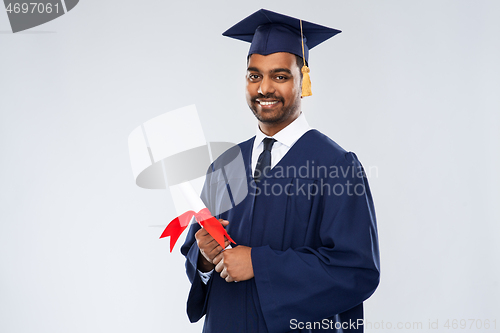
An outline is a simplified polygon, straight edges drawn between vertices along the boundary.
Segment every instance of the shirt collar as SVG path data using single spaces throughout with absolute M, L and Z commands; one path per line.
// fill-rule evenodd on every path
M 304 134 L 312 128 L 309 125 L 303 112 L 294 121 L 277 133 L 272 137 L 280 143 L 288 147 L 290 147 Z M 261 145 L 264 138 L 269 137 L 263 133 L 257 125 L 256 135 L 254 143 L 256 148 Z

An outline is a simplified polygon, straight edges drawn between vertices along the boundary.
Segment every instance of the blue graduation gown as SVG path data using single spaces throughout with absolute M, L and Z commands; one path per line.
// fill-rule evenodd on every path
M 237 244 L 252 247 L 251 254 L 255 278 L 246 281 L 227 283 L 215 271 L 207 285 L 203 284 L 196 270 L 199 250 L 193 235 L 200 229 L 197 224 L 192 225 L 181 251 L 186 257 L 187 275 L 192 284 L 187 301 L 187 314 L 192 323 L 205 316 L 204 332 L 214 333 L 231 332 L 314 332 L 335 331 L 335 321 L 344 326 L 343 332 L 363 332 L 362 322 L 363 316 L 362 304 L 375 290 L 379 281 L 379 250 L 375 214 L 371 195 L 363 169 L 355 154 L 344 150 L 332 140 L 316 130 L 310 130 L 298 140 L 258 187 L 253 180 L 250 166 L 254 137 L 238 145 L 244 160 L 246 177 L 249 193 L 243 201 L 228 211 L 219 213 L 222 199 L 228 193 L 227 178 L 231 178 L 231 171 L 223 177 L 216 173 L 208 174 L 201 198 L 213 214 L 230 222 L 227 231 Z M 224 153 L 210 168 L 216 169 L 224 158 Z M 266 181 L 267 194 L 263 189 Z

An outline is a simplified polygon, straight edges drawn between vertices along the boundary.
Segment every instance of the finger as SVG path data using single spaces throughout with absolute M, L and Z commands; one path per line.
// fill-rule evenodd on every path
M 200 239 L 202 241 L 207 244 L 212 242 L 215 241 L 213 237 L 207 232 L 205 232 L 207 233 L 197 238 Z
M 213 264 L 216 265 L 222 260 L 223 256 L 220 254 L 216 256 L 213 260 Z
M 221 220 L 219 220 L 223 227 L 226 227 L 229 223 L 229 221 L 220 219 Z
M 200 252 L 205 259 L 210 263 L 213 263 L 213 258 L 208 255 L 203 249 L 200 249 Z
M 220 251 L 221 247 L 220 246 L 217 242 L 211 242 L 207 244 L 206 243 L 205 248 L 208 250 L 206 251 L 211 253 L 215 251 Z
M 222 252 L 222 248 L 218 245 L 217 246 L 209 251 L 208 252 L 211 257 L 214 258 Z
M 229 241 L 225 240 L 224 244 L 224 248 L 223 249 L 219 243 L 215 241 L 214 244 L 210 244 L 213 246 L 216 246 L 209 252 L 215 251 L 219 252 L 217 254 L 227 248 L 227 246 L 231 244 Z
M 209 253 L 215 246 L 217 246 L 216 244 L 212 244 L 212 240 L 210 238 L 204 237 L 200 237 L 202 238 L 197 238 L 196 241 L 197 243 L 199 248 L 204 248 L 207 252 L 207 249 Z
M 197 243 L 200 250 L 204 252 L 204 254 L 212 259 L 219 254 L 222 250 L 222 249 L 216 242 L 214 243 L 210 243 L 206 244 L 202 242 L 204 241 L 198 241 Z
M 229 275 L 226 269 L 224 269 L 221 273 L 221 277 L 225 279 L 229 277 Z
M 202 228 L 195 233 L 195 238 L 201 238 L 207 235 L 209 233 L 205 230 L 207 229 Z
M 225 278 L 226 282 L 230 283 L 228 282 L 234 282 L 234 279 L 230 276 L 229 275 Z
M 220 271 L 221 273 L 224 267 L 224 261 L 222 257 L 222 260 L 219 261 L 215 268 L 216 271 L 220 273 Z
M 218 245 L 218 243 L 214 240 L 212 236 L 208 235 L 210 236 L 203 237 L 199 239 L 197 239 L 198 246 L 201 248 L 204 248 L 206 252 L 212 252 Z

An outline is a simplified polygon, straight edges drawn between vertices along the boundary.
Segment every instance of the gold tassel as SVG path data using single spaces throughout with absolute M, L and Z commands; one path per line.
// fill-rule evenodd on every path
M 311 85 L 310 74 L 309 76 L 310 69 L 305 65 L 304 65 L 301 70 L 302 74 L 303 74 L 302 85 L 302 92 L 301 97 L 312 96 Z
M 305 56 L 304 51 L 304 40 L 302 28 L 302 20 L 300 20 L 301 39 L 302 43 L 302 53 L 304 66 L 300 69 L 303 75 L 302 82 L 302 92 L 301 97 L 302 97 L 312 96 L 310 75 L 309 74 L 310 70 L 306 64 Z

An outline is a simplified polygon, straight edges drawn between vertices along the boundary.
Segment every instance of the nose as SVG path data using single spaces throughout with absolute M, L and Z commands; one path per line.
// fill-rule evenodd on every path
M 261 81 L 259 86 L 258 93 L 264 96 L 269 95 L 267 94 L 272 94 L 275 92 L 275 88 L 274 87 L 273 82 L 270 78 L 264 77 Z

